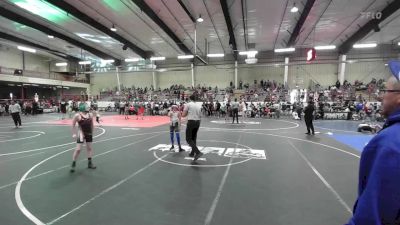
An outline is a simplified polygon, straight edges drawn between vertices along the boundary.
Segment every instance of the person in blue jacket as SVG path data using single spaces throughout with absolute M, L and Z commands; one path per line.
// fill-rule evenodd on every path
M 361 156 L 359 174 L 358 197 L 353 210 L 353 216 L 346 225 L 396 225 L 400 224 L 400 83 L 397 74 L 387 81 L 386 88 L 388 89 L 382 91 L 383 105 L 383 114 L 387 119 L 382 129 L 365 147 Z

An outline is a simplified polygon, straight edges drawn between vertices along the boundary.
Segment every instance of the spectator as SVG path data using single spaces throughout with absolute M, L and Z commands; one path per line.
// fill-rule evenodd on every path
M 349 225 L 368 224 L 400 224 L 400 219 L 399 215 L 400 211 L 400 179 L 400 167 L 399 165 L 400 159 L 400 83 L 396 78 L 392 77 L 387 84 L 387 89 L 391 92 L 386 92 L 383 96 L 383 109 L 382 114 L 388 118 L 381 131 L 366 145 L 361 155 L 360 164 L 358 193 L 358 197 L 353 210 L 353 215 L 347 224 Z

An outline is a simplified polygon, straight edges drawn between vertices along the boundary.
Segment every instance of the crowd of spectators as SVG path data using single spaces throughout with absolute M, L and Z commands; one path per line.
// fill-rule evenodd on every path
M 374 78 L 367 84 L 357 81 L 351 85 L 347 80 L 342 84 L 338 81 L 333 85 L 323 88 L 318 84 L 314 87 L 308 90 L 307 96 L 300 96 L 294 104 L 289 103 L 289 90 L 282 84 L 275 81 L 263 80 L 259 82 L 255 79 L 253 84 L 239 82 L 237 90 L 234 86 L 232 81 L 226 88 L 206 86 L 187 87 L 176 84 L 164 89 L 159 88 L 155 90 L 153 86 L 149 87 L 121 87 L 121 91 L 117 91 L 116 87 L 111 90 L 102 90 L 100 96 L 95 97 L 92 103 L 95 106 L 103 98 L 109 98 L 110 101 L 115 103 L 104 109 L 108 111 L 119 111 L 122 115 L 127 107 L 129 114 L 137 114 L 142 107 L 146 115 L 166 115 L 170 106 L 174 104 L 182 105 L 190 95 L 196 96 L 196 100 L 203 102 L 202 109 L 204 116 L 215 116 L 219 117 L 231 114 L 230 105 L 232 100 L 235 98 L 244 103 L 241 112 L 241 114 L 247 117 L 255 117 L 278 118 L 282 116 L 291 116 L 294 111 L 301 119 L 302 111 L 305 106 L 303 103 L 312 100 L 316 103 L 316 109 L 315 117 L 318 119 L 323 119 L 325 114 L 330 113 L 348 113 L 347 119 L 362 119 L 374 117 L 378 120 L 381 119 L 380 112 L 380 104 L 374 103 L 367 103 L 373 100 L 379 100 L 379 90 L 384 89 L 384 84 L 383 80 L 377 80 Z M 45 100 L 35 101 L 27 100 L 20 103 L 23 113 L 27 115 L 40 113 L 40 109 L 47 108 L 55 108 L 59 112 L 59 102 L 52 100 Z M 71 113 L 78 111 L 79 99 L 68 100 L 67 111 Z M 9 102 L 4 102 L 0 107 L 0 115 L 4 115 L 8 114 Z
M 38 101 L 26 99 L 27 100 L 15 100 L 17 104 L 19 104 L 21 108 L 22 112 L 22 114 L 27 115 L 35 115 L 43 113 L 44 108 L 45 109 L 52 109 L 57 107 L 57 102 L 51 99 L 46 99 L 38 100 Z M 11 104 L 11 100 L 5 100 L 7 101 L 0 102 L 0 116 L 6 116 L 10 114 L 9 111 L 9 107 Z

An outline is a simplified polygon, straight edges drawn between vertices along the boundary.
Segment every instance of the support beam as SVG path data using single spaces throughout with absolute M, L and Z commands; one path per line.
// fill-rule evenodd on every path
M 238 64 L 236 60 L 235 62 L 235 84 L 234 82 L 235 86 L 235 89 L 238 89 Z
M 295 43 L 305 22 L 316 0 L 307 0 L 299 20 L 298 21 L 293 31 L 287 44 L 287 47 L 292 47 Z
M 288 69 L 289 65 L 289 57 L 285 57 L 284 72 L 284 86 L 287 87 L 288 83 L 288 75 L 289 67 Z
M 80 59 L 73 56 L 67 55 L 65 53 L 50 49 L 50 48 L 40 45 L 24 39 L 5 33 L 0 31 L 0 39 L 4 39 L 12 42 L 24 45 L 45 51 L 50 53 L 54 55 L 65 59 L 69 61 L 73 61 L 76 62 L 80 60 Z
M 338 75 L 338 79 L 341 85 L 343 85 L 345 78 L 345 71 L 346 63 L 345 63 L 347 56 L 345 55 L 340 55 L 339 58 Z
M 183 0 L 178 0 L 178 2 L 184 10 L 193 23 L 196 23 L 196 19 L 191 15 L 188 9 L 182 1 Z
M 183 53 L 188 54 L 192 54 L 188 47 L 184 45 L 184 44 L 177 36 L 157 15 L 151 8 L 151 7 L 146 4 L 144 0 L 130 0 L 135 4 L 149 17 L 169 36 L 175 43 Z
M 235 60 L 237 60 L 237 56 L 238 54 L 237 50 L 237 46 L 234 33 L 232 24 L 229 12 L 229 8 L 227 2 L 227 0 L 220 0 L 220 2 L 225 19 L 225 20 L 228 30 L 230 38 L 229 39 L 229 44 L 233 45 L 232 46 L 233 54 Z
M 117 33 L 110 30 L 110 27 L 105 26 L 94 19 L 88 16 L 87 14 L 83 13 L 72 5 L 63 0 L 46 0 L 46 1 L 59 8 L 71 15 L 100 31 L 104 33 L 125 45 L 141 57 L 145 59 L 150 58 L 151 55 L 147 52 L 128 40 L 123 37 Z
M 152 72 L 152 77 L 153 89 L 156 90 L 157 89 L 156 84 L 156 75 L 154 69 Z
M 121 92 L 121 87 L 119 73 L 119 68 L 117 65 L 116 70 L 117 85 L 119 93 Z
M 192 62 L 191 67 L 191 82 L 193 89 L 195 87 L 194 74 L 194 66 Z
M 103 59 L 113 59 L 117 62 L 116 63 L 120 61 L 120 60 L 106 53 L 85 44 L 72 38 L 61 33 L 51 29 L 44 25 L 38 23 L 34 21 L 20 15 L 1 6 L 0 7 L 0 16 L 4 17 L 8 19 L 19 23 L 35 29 L 47 34 L 50 34 L 58 38 L 70 43 L 91 53 Z
M 349 38 L 344 42 L 342 44 L 338 49 L 340 54 L 345 54 L 351 49 L 354 44 L 361 40 L 365 37 L 372 31 L 375 29 L 379 28 L 379 24 L 400 9 L 400 1 L 398 0 L 394 0 L 384 8 L 381 12 L 382 15 L 380 19 L 373 19 L 371 20 L 363 26 Z
M 242 22 L 244 34 L 245 49 L 247 50 L 248 46 L 248 42 L 247 25 L 247 13 L 246 4 L 245 0 L 241 0 L 241 4 L 242 18 Z

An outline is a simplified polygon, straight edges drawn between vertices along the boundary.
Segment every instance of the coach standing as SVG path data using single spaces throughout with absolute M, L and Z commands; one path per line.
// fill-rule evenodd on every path
M 316 134 L 314 133 L 313 118 L 313 114 L 315 110 L 314 105 L 315 104 L 311 101 L 310 100 L 304 111 L 304 117 L 307 128 L 307 133 L 305 134 L 311 134 L 310 131 L 311 129 L 312 135 Z
M 382 90 L 383 104 L 383 110 L 382 114 L 387 118 L 382 130 L 365 146 L 361 156 L 359 174 L 358 197 L 353 210 L 353 215 L 347 225 L 392 224 L 400 224 L 400 143 L 400 84 L 398 75 L 400 74 L 397 70 L 396 76 L 389 79 L 386 85 L 386 90 Z
M 203 155 L 203 153 L 201 153 L 196 145 L 197 141 L 197 134 L 200 126 L 201 110 L 201 106 L 195 103 L 195 95 L 191 95 L 190 98 L 190 102 L 185 105 L 182 115 L 182 117 L 187 117 L 188 123 L 187 121 L 186 136 L 186 140 L 189 145 L 192 149 L 190 154 L 189 155 L 189 156 L 194 157 L 194 161 L 195 161 Z
M 18 126 L 21 126 L 21 117 L 20 119 L 21 108 L 19 104 L 14 101 L 11 101 L 11 106 L 10 104 L 9 110 L 13 119 L 15 126 L 15 128 L 18 128 Z

